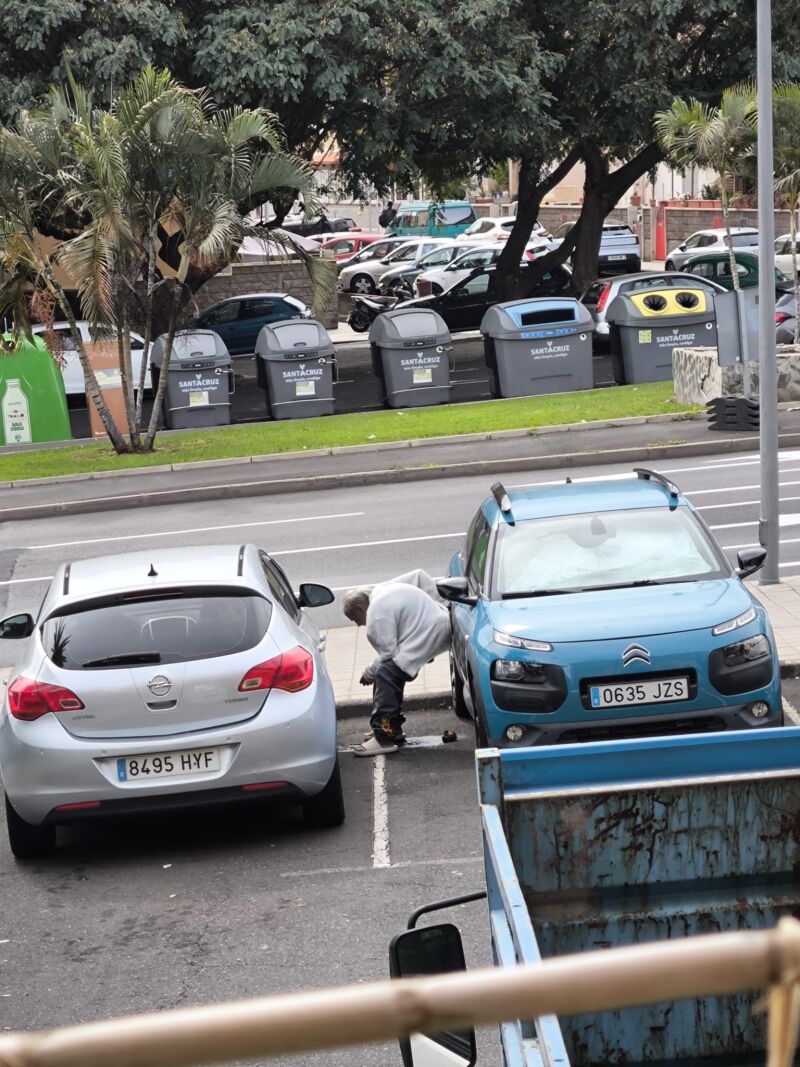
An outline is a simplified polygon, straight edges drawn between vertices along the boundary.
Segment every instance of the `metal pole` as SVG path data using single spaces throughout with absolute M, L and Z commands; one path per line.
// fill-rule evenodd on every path
M 759 276 L 759 304 L 761 515 L 759 526 L 759 539 L 768 554 L 760 579 L 762 586 L 779 582 L 779 532 L 780 515 L 778 457 L 777 374 L 774 313 L 775 297 L 773 152 L 771 22 L 771 0 L 757 0 L 757 42 L 758 184 Z

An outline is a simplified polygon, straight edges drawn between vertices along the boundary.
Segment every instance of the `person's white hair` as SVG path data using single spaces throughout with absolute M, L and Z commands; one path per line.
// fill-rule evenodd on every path
M 354 588 L 346 592 L 342 598 L 342 607 L 343 613 L 346 617 L 350 617 L 353 608 L 359 605 L 368 606 L 370 601 L 370 593 L 368 589 L 364 588 Z

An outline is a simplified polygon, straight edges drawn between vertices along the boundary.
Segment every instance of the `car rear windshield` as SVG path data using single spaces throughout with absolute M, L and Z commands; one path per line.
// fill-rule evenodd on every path
M 68 670 L 113 669 L 160 663 L 173 663 L 231 655 L 254 647 L 264 638 L 271 615 L 271 603 L 256 593 L 241 589 L 208 587 L 200 588 L 137 592 L 72 605 L 47 619 L 40 628 L 45 653 L 55 666 Z
M 724 576 L 723 561 L 717 549 L 689 508 L 682 504 L 672 511 L 665 507 L 561 516 L 518 522 L 513 526 L 505 524 L 500 527 L 495 555 L 494 584 L 496 595 L 555 590 L 583 590 L 612 585 L 630 585 L 691 579 L 709 579 Z

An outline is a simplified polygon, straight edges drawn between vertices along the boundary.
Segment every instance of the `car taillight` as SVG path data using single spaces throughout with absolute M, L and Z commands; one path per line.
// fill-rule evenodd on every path
M 599 295 L 596 307 L 597 313 L 602 312 L 606 304 L 611 291 L 611 284 L 607 283 L 603 288 Z
M 305 649 L 297 645 L 295 648 L 252 667 L 244 676 L 238 686 L 239 692 L 246 692 L 276 688 L 288 692 L 296 692 L 306 689 L 313 681 L 313 656 Z
M 18 677 L 8 685 L 7 696 L 9 712 L 15 718 L 26 721 L 33 721 L 50 712 L 76 711 L 84 709 L 84 703 L 69 689 L 48 683 L 40 683 L 25 677 Z
M 785 312 L 779 311 L 775 311 L 775 321 L 776 325 L 780 325 L 789 319 L 791 315 Z

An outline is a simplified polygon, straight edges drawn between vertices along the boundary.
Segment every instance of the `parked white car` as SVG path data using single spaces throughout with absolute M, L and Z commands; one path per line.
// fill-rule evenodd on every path
M 682 270 L 686 262 L 693 256 L 701 252 L 725 252 L 728 248 L 727 236 L 724 228 L 698 230 L 682 244 L 670 251 L 665 262 L 665 270 Z M 758 251 L 758 231 L 751 227 L 730 228 L 733 249 Z
M 436 295 L 447 290 L 464 279 L 476 268 L 487 266 L 497 261 L 503 250 L 503 243 L 486 243 L 481 246 L 474 246 L 445 266 L 424 271 L 414 281 L 413 288 L 416 297 Z M 549 251 L 549 244 L 535 237 L 526 245 L 524 260 L 528 261 L 536 255 Z
M 73 345 L 69 324 L 65 321 L 53 323 L 53 332 L 60 337 L 63 347 L 61 356 L 64 361 L 61 370 L 67 396 L 85 394 L 85 385 L 83 372 L 77 352 Z M 131 357 L 134 382 L 138 382 L 144 350 L 144 338 L 139 334 L 131 331 Z M 92 341 L 89 322 L 80 319 L 77 323 L 84 343 Z M 145 389 L 151 389 L 150 367 L 148 358 L 145 379 Z M 34 325 L 31 330 L 35 335 L 45 333 L 44 325 Z
M 449 244 L 451 239 L 439 238 L 412 238 L 399 245 L 384 257 L 379 259 L 369 259 L 350 266 L 345 266 L 340 272 L 337 284 L 340 291 L 368 295 L 378 291 L 383 274 L 401 264 L 414 265 L 424 256 L 443 244 Z
M 775 264 L 778 269 L 791 278 L 793 270 L 791 239 L 791 234 L 786 234 L 776 238 L 775 244 Z M 795 242 L 796 252 L 798 259 L 798 274 L 800 274 L 800 237 L 796 237 Z
M 506 241 L 516 221 L 516 216 L 509 217 L 487 217 L 478 219 L 473 223 L 462 233 L 454 239 L 459 242 L 472 242 L 476 240 L 493 240 Z M 543 239 L 548 239 L 549 235 L 540 222 L 537 220 L 533 228 L 531 236 Z

